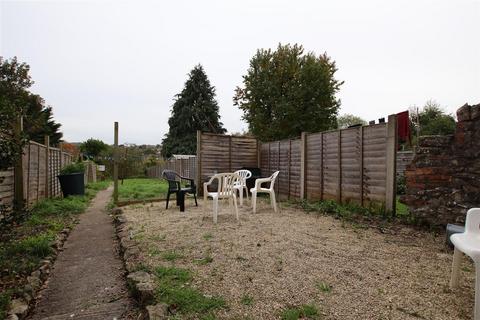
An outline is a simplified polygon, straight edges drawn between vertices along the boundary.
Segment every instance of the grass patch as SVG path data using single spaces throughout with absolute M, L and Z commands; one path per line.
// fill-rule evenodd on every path
M 108 188 L 112 182 L 113 181 L 108 180 L 104 180 L 102 181 L 98 181 L 94 183 L 90 183 L 87 185 L 87 189 L 98 191 L 104 190 Z
M 203 258 L 195 261 L 197 264 L 201 265 L 205 265 L 210 263 L 213 262 L 213 257 L 211 255 L 211 248 L 208 248 Z
M 318 319 L 319 315 L 319 313 L 317 309 L 314 305 L 304 305 L 297 307 L 289 308 L 283 311 L 281 317 L 282 320 L 286 320 L 309 319 Z
M 11 292 L 9 291 L 5 292 L 1 292 L 0 295 L 0 319 L 2 320 L 6 318 L 7 316 L 7 310 L 11 300 Z
M 203 235 L 204 240 L 208 241 L 212 239 L 213 237 L 214 236 L 210 233 L 205 233 L 207 234 Z
M 244 305 L 249 306 L 253 304 L 253 297 L 250 296 L 245 294 L 246 295 L 243 295 L 241 299 L 241 303 Z
M 401 202 L 400 201 L 399 197 L 397 195 L 396 202 L 396 211 L 397 215 L 402 216 L 406 216 L 409 214 L 409 210 L 408 206 Z
M 396 198 L 396 215 L 386 212 L 385 207 L 373 203 L 366 207 L 353 203 L 338 203 L 333 200 L 324 200 L 311 202 L 306 200 L 297 201 L 295 200 L 287 202 L 285 205 L 290 206 L 301 207 L 307 213 L 312 213 L 325 215 L 329 215 L 341 220 L 350 222 L 350 226 L 352 226 L 356 229 L 368 228 L 372 222 L 376 225 L 393 222 L 400 222 L 401 224 L 420 227 L 424 229 L 432 227 L 419 220 L 409 212 L 409 207 L 399 201 L 399 197 Z
M 313 202 L 304 200 L 300 201 L 301 207 L 308 213 L 312 212 L 317 213 L 336 216 L 336 217 L 351 221 L 358 216 L 362 216 L 385 215 L 385 210 L 383 207 L 372 204 L 368 207 L 363 207 L 357 204 L 351 203 L 338 203 L 333 200 L 325 200 Z
M 317 288 L 320 292 L 329 293 L 331 292 L 332 288 L 330 285 L 324 282 L 318 282 L 316 286 Z
M 186 315 L 193 314 L 204 317 L 211 316 L 211 311 L 225 306 L 225 302 L 222 298 L 216 297 L 208 297 L 204 295 L 196 289 L 192 288 L 189 284 L 192 278 L 191 272 L 185 269 L 170 267 L 164 267 L 162 266 L 155 269 L 155 274 L 158 280 L 157 284 L 158 284 L 156 295 L 157 301 L 166 303 L 172 308 L 181 313 Z
M 155 198 L 165 198 L 168 190 L 168 184 L 165 180 L 161 179 L 156 179 L 139 178 L 135 179 L 127 179 L 123 180 L 123 183 L 119 183 L 119 201 L 138 200 L 143 200 Z
M 175 261 L 175 260 L 183 258 L 183 255 L 180 253 L 174 250 L 170 251 L 167 251 L 163 253 L 162 252 L 162 257 L 164 260 L 171 261 Z

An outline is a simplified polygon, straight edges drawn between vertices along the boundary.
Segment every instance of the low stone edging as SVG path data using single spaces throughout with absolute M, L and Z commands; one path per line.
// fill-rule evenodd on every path
M 133 239 L 133 236 L 127 226 L 127 220 L 120 207 L 112 209 L 112 215 L 114 219 L 115 227 L 120 247 L 120 255 L 123 260 L 127 272 L 126 279 L 128 288 L 139 305 L 142 309 L 145 319 L 156 320 L 163 320 L 168 318 L 168 305 L 161 303 L 155 305 L 155 276 L 145 271 L 141 271 L 137 270 L 139 259 L 140 261 L 140 250 Z

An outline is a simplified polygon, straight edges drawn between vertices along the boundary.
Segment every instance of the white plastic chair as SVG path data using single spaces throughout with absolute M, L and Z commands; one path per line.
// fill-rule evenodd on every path
M 240 198 L 240 206 L 243 206 L 243 190 L 245 190 L 246 196 L 248 201 L 248 189 L 246 184 L 246 180 L 250 178 L 252 175 L 251 171 L 247 170 L 239 170 L 234 172 L 234 173 L 240 175 L 241 179 L 234 187 L 235 190 L 239 192 Z
M 240 175 L 233 173 L 221 173 L 213 175 L 208 182 L 204 183 L 203 187 L 204 197 L 203 210 L 205 213 L 205 208 L 207 204 L 208 197 L 211 197 L 213 201 L 213 220 L 215 224 L 217 223 L 218 209 L 218 199 L 229 199 L 230 208 L 232 205 L 232 200 L 233 202 L 237 221 L 239 218 L 238 209 L 236 199 L 236 193 L 234 187 L 241 179 Z M 208 186 L 212 184 L 217 179 L 217 192 L 208 192 Z
M 277 208 L 274 189 L 274 184 L 277 177 L 280 171 L 276 171 L 268 178 L 264 178 L 256 179 L 255 183 L 255 187 L 250 190 L 252 194 L 252 199 L 253 213 L 256 213 L 256 204 L 257 194 L 260 193 L 267 193 L 270 195 L 271 201 L 272 206 L 274 210 L 274 212 L 277 212 Z M 270 184 L 269 188 L 263 188 L 262 189 L 261 184 L 269 182 L 270 182 Z
M 467 213 L 464 233 L 459 233 L 451 235 L 450 239 L 454 246 L 454 252 L 452 266 L 452 271 L 450 283 L 450 288 L 457 288 L 458 283 L 462 252 L 470 257 L 474 261 L 476 270 L 475 298 L 474 319 L 476 320 L 480 320 L 480 208 L 471 208 Z

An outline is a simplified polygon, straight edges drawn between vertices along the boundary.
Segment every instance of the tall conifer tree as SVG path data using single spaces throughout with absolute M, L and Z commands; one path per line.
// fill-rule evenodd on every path
M 197 65 L 189 74 L 187 80 L 181 93 L 175 96 L 175 101 L 172 108 L 172 113 L 169 122 L 169 130 L 162 142 L 162 155 L 167 158 L 174 154 L 196 154 L 196 131 L 200 130 L 204 132 L 221 133 L 227 132 L 220 121 L 218 102 L 215 99 L 215 88 L 211 85 L 205 72 L 201 65 Z

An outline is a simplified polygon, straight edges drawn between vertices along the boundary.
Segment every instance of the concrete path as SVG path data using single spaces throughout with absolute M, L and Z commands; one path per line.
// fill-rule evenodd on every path
M 64 251 L 60 252 L 54 264 L 47 287 L 43 291 L 40 299 L 30 318 L 31 320 L 44 319 L 134 319 L 133 303 L 130 299 L 125 285 L 123 264 L 118 255 L 113 224 L 105 209 L 113 190 L 109 189 L 99 192 L 85 213 L 80 216 L 80 222 L 71 233 L 64 246 Z

